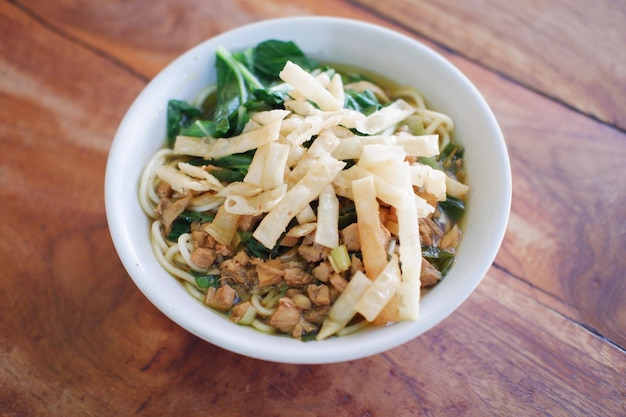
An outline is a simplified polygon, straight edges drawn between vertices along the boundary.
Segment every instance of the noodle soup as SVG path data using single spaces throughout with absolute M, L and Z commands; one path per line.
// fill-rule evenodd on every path
M 455 141 L 454 122 L 449 116 L 429 108 L 420 93 L 350 69 L 322 65 L 306 57 L 293 42 L 268 40 L 247 51 L 234 53 L 220 48 L 217 53 L 218 83 L 199 92 L 195 102 L 169 101 L 167 143 L 147 164 L 140 182 L 139 198 L 142 209 L 152 220 L 150 232 L 152 246 L 159 263 L 199 301 L 241 325 L 249 325 L 262 332 L 285 334 L 300 340 L 320 340 L 345 335 L 365 327 L 418 319 L 421 295 L 440 282 L 454 262 L 468 187 L 464 183 L 463 149 Z

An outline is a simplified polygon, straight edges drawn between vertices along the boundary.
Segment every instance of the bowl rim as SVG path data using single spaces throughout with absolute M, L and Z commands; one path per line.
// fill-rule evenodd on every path
M 482 280 L 493 263 L 504 237 L 509 218 L 512 192 L 510 164 L 504 138 L 493 113 L 484 98 L 470 80 L 447 59 L 416 39 L 377 24 L 349 18 L 322 16 L 301 16 L 262 20 L 229 30 L 212 37 L 185 51 L 163 69 L 150 81 L 133 102 L 121 122 L 111 145 L 107 161 L 105 176 L 105 208 L 108 225 L 115 249 L 130 277 L 145 296 L 170 319 L 199 338 L 233 352 L 258 359 L 286 363 L 313 364 L 341 362 L 367 357 L 399 346 L 430 330 L 455 311 L 470 295 Z M 351 335 L 318 342 L 304 343 L 298 340 L 266 334 L 233 323 L 200 304 L 192 301 L 187 305 L 178 305 L 167 299 L 168 293 L 177 296 L 176 289 L 167 283 L 165 291 L 146 277 L 150 272 L 150 262 L 154 262 L 154 254 L 147 255 L 134 243 L 131 232 L 131 216 L 125 211 L 123 199 L 118 198 L 121 189 L 129 190 L 127 171 L 123 170 L 120 162 L 128 159 L 125 141 L 138 130 L 133 121 L 143 114 L 143 109 L 152 99 L 152 92 L 171 70 L 200 57 L 232 37 L 236 38 L 251 34 L 273 33 L 280 27 L 303 27 L 307 25 L 318 25 L 325 28 L 342 28 L 359 34 L 367 33 L 379 39 L 388 40 L 408 46 L 426 56 L 458 81 L 477 106 L 476 112 L 485 118 L 487 131 L 495 138 L 492 159 L 499 162 L 498 172 L 504 176 L 497 181 L 501 197 L 490 209 L 497 215 L 490 225 L 490 243 L 480 248 L 482 258 L 471 261 L 473 274 L 463 286 L 463 292 L 447 298 L 446 306 L 438 306 L 435 315 L 429 314 L 414 322 L 400 322 L 390 326 L 362 331 Z M 197 313 L 217 329 L 213 332 L 196 319 Z M 433 291 L 440 292 L 450 286 L 445 278 Z M 247 42 L 248 47 L 265 39 L 257 38 Z M 422 304 L 430 307 L 426 296 Z M 182 289 L 182 285 L 168 277 Z M 473 208 L 468 205 L 468 212 Z

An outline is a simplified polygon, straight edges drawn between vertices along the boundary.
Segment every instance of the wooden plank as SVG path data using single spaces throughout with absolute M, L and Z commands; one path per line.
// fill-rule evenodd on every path
M 34 0 L 18 6 L 27 13 L 62 34 L 77 41 L 126 67 L 131 71 L 142 76 L 148 81 L 170 62 L 188 49 L 211 37 L 228 30 L 260 20 L 292 16 L 313 15 L 328 15 L 330 10 L 333 16 L 344 17 L 369 21 L 385 26 L 391 26 L 388 22 L 351 3 L 340 0 L 294 0 L 287 3 L 280 1 L 253 2 L 244 0 L 220 1 L 182 0 L 174 2 L 157 2 L 146 0 L 117 3 L 107 3 L 96 6 L 87 2 L 82 7 L 60 7 L 46 0 Z
M 626 268 L 626 224 L 623 219 L 626 196 L 621 167 L 626 159 L 626 135 L 605 125 L 601 125 L 534 93 L 500 79 L 490 78 L 483 83 L 481 76 L 468 69 L 469 73 L 486 95 L 502 127 L 511 157 L 513 176 L 513 198 L 511 218 L 504 243 L 496 264 L 521 279 L 530 283 L 538 290 L 553 297 L 559 306 L 566 304 L 569 308 L 562 312 L 621 346 L 626 346 L 626 289 L 621 278 Z
M 385 16 L 410 30 L 519 83 L 622 130 L 626 129 L 626 47 L 626 2 L 610 0 L 595 1 L 592 5 L 584 0 L 565 0 L 532 2 L 516 1 L 480 0 L 453 2 L 442 0 L 427 1 L 409 0 L 396 0 L 389 2 L 374 0 L 350 0 L 380 15 Z

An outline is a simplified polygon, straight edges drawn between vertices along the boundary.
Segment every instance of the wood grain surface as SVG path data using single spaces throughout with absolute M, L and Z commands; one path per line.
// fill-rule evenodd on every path
M 416 0 L 393 0 L 393 7 L 388 7 L 388 3 L 375 0 L 353 0 L 355 4 L 360 4 L 423 36 L 430 38 L 460 55 L 477 62 L 499 74 L 523 85 L 527 88 L 623 130 L 626 126 L 626 115 L 623 110 L 626 91 L 626 48 L 620 47 L 626 43 L 626 2 L 613 0 L 598 0 L 592 4 L 585 0 L 559 0 L 519 1 L 477 0 L 458 2 L 443 0 L 426 1 Z
M 622 177 L 626 150 L 624 25 L 625 2 L 599 1 L 590 7 L 584 2 L 496 2 L 488 0 L 461 2 L 395 0 L 391 2 L 326 0 L 208 1 L 0 1 L 0 266 L 0 416 L 7 416 L 449 416 L 626 416 L 626 221 L 626 183 Z M 333 365 L 301 366 L 258 361 L 220 349 L 182 330 L 151 305 L 133 284 L 115 253 L 107 228 L 103 198 L 104 174 L 108 148 L 125 111 L 150 78 L 184 50 L 217 33 L 257 20 L 292 15 L 333 15 L 365 20 L 398 30 L 436 49 L 467 74 L 488 100 L 505 134 L 513 171 L 513 206 L 507 235 L 492 268 L 474 294 L 452 315 L 426 334 L 396 349 L 364 359 Z

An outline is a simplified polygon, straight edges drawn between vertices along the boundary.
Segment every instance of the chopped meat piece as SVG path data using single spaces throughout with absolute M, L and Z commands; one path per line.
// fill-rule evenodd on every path
M 235 261 L 243 265 L 248 265 L 250 262 L 250 257 L 243 251 L 239 251 L 232 259 Z
M 242 215 L 241 217 L 240 215 L 238 226 L 239 230 L 244 231 L 251 231 L 256 224 L 261 220 L 262 216 L 260 215 Z
M 270 318 L 268 324 L 273 327 L 284 333 L 290 333 L 298 323 L 301 317 L 301 313 L 292 300 L 288 297 L 284 297 L 279 300 L 277 308 Z
M 341 230 L 340 233 L 341 240 L 346 247 L 349 252 L 359 251 L 361 249 L 357 223 L 353 223 Z
M 353 254 L 351 257 L 351 259 L 350 276 L 354 275 L 357 271 L 365 272 L 364 271 L 364 267 L 362 262 L 360 258 Z
M 191 232 L 191 237 L 194 247 L 205 247 L 205 246 L 207 242 L 208 234 L 202 231 L 196 230 L 195 230 Z
M 291 332 L 291 337 L 300 339 L 301 337 L 311 333 L 317 331 L 318 327 L 314 324 L 307 321 L 301 317 L 296 325 Z
M 330 250 L 327 248 L 314 242 L 313 237 L 313 232 L 304 238 L 302 244 L 298 248 L 298 252 L 306 261 L 311 263 L 323 261 L 321 260 L 326 259 Z
M 171 198 L 172 194 L 172 189 L 170 184 L 164 181 L 161 181 L 156 188 L 155 192 L 159 198 L 164 198 L 168 199 Z
M 215 248 L 217 243 L 213 237 L 209 234 L 204 231 L 203 231 L 207 236 L 205 244 L 205 248 L 206 247 L 214 249 Z M 204 223 L 207 224 L 209 223 Z
M 191 259 L 192 263 L 201 268 L 208 268 L 215 263 L 216 258 L 216 254 L 215 250 L 208 248 L 198 247 L 191 252 Z
M 280 267 L 280 263 L 275 260 L 264 261 L 260 259 L 255 258 L 250 262 L 257 267 L 256 268 L 258 279 L 258 284 L 260 288 L 267 287 L 265 286 L 275 285 L 279 283 L 283 280 L 284 272 Z
M 330 293 L 328 285 L 320 284 L 322 285 L 309 285 L 307 288 L 307 294 L 308 296 L 314 304 L 319 306 L 323 305 L 325 306 L 330 305 L 331 300 L 330 299 Z
M 443 235 L 443 232 L 437 223 L 429 217 L 419 218 L 419 229 L 421 240 L 422 246 L 430 246 L 434 245 L 439 238 Z
M 232 256 L 232 250 L 226 245 L 219 243 L 216 242 L 215 248 L 215 252 L 219 255 L 223 256 L 224 257 L 228 257 Z
M 289 247 L 295 247 L 300 241 L 300 237 L 293 236 L 289 236 L 285 235 L 280 241 L 280 246 Z
M 249 257 L 243 252 L 239 252 L 234 258 L 226 260 L 220 264 L 220 270 L 222 279 L 227 282 L 241 284 L 247 287 L 251 286 L 251 280 L 248 271 Z M 251 272 L 255 272 L 252 269 Z M 239 255 L 243 254 L 243 256 Z
M 340 293 L 342 293 L 346 287 L 348 283 L 348 281 L 341 274 L 337 273 L 333 273 L 330 278 L 330 284 Z
M 303 315 L 307 321 L 318 325 L 322 324 L 328 313 L 330 309 L 330 306 L 319 306 L 305 311 Z
M 250 301 L 246 301 L 238 304 L 233 307 L 230 314 L 230 319 L 237 323 L 238 323 L 244 318 L 248 311 L 248 309 L 252 307 L 252 305 Z
M 427 287 L 435 285 L 441 278 L 441 272 L 434 267 L 429 261 L 422 257 L 422 262 L 421 273 L 420 278 L 422 287 Z
M 209 287 L 205 299 L 205 304 L 210 307 L 222 311 L 228 311 L 233 305 L 236 296 L 236 292 L 233 288 L 228 285 L 225 285 L 217 289 L 214 287 Z
M 284 278 L 287 285 L 291 287 L 302 287 L 309 283 L 313 280 L 313 276 L 304 271 L 299 264 L 295 263 L 290 263 L 285 265 L 284 274 Z
M 166 198 L 162 198 L 159 203 L 155 210 L 161 217 L 161 221 L 164 228 L 166 234 L 170 233 L 172 224 L 177 217 L 186 209 L 191 199 L 191 196 L 186 196 L 179 199 L 173 201 Z
M 331 265 L 328 261 L 324 261 L 317 266 L 312 270 L 313 276 L 320 281 L 324 282 L 328 282 L 330 276 L 334 271 Z

